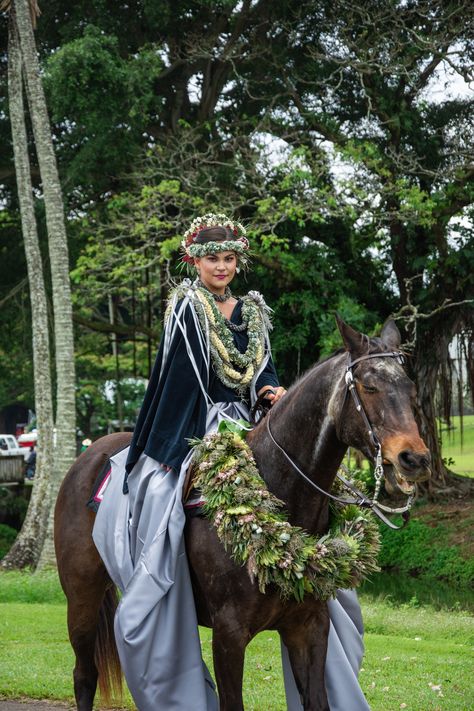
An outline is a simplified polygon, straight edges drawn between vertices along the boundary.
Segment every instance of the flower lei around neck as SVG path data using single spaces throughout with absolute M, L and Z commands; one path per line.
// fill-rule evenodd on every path
M 250 448 L 239 434 L 223 421 L 218 432 L 192 442 L 195 446 L 194 461 L 195 473 L 194 486 L 200 489 L 205 500 L 204 512 L 216 529 L 219 539 L 237 564 L 245 565 L 251 579 L 256 581 L 262 594 L 269 585 L 276 585 L 283 598 L 295 597 L 300 602 L 307 593 L 323 600 L 335 596 L 337 589 L 355 588 L 372 573 L 378 571 L 377 557 L 380 547 L 380 533 L 373 514 L 354 505 L 331 504 L 331 519 L 329 532 L 318 538 L 289 523 L 281 501 L 269 492 L 258 470 Z
M 218 308 L 211 293 L 204 288 L 196 288 L 196 296 L 200 306 L 196 311 L 203 327 L 206 318 L 210 328 L 210 349 L 214 368 L 219 378 L 226 386 L 240 391 L 244 390 L 250 385 L 262 362 L 265 354 L 265 336 L 261 313 L 257 303 L 249 296 L 243 297 L 242 316 L 242 322 L 247 325 L 248 345 L 246 350 L 243 354 L 236 348 L 231 331 L 227 326 L 224 317 Z
M 242 297 L 242 321 L 246 326 L 248 337 L 248 345 L 245 352 L 241 353 L 235 345 L 231 330 L 227 327 L 225 318 L 218 308 L 211 292 L 204 288 L 188 282 L 178 286 L 174 293 L 179 297 L 191 296 L 203 333 L 209 329 L 209 344 L 212 361 L 215 372 L 223 384 L 243 394 L 252 382 L 260 367 L 265 356 L 265 346 L 266 334 L 270 326 L 267 314 L 268 308 L 259 292 L 251 292 L 246 296 Z

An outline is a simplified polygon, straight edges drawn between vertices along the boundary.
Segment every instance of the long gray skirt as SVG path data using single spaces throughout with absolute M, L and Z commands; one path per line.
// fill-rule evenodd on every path
M 94 541 L 112 579 L 123 594 L 115 616 L 115 635 L 121 663 L 128 686 L 139 711 L 216 711 L 219 707 L 214 685 L 202 659 L 197 620 L 183 538 L 185 516 L 181 501 L 183 484 L 192 453 L 187 456 L 178 474 L 166 470 L 160 463 L 145 455 L 141 456 L 128 478 L 129 494 L 124 496 L 122 488 L 128 448 L 111 458 L 112 472 L 97 515 L 93 531 Z M 354 592 L 341 590 L 337 600 L 328 602 L 331 621 L 326 669 L 326 683 L 331 711 L 365 711 L 369 708 L 357 681 L 363 650 L 360 609 Z M 221 403 L 209 410 L 206 427 L 207 432 L 215 431 L 225 412 L 228 417 L 248 419 L 248 410 L 240 403 Z M 301 711 L 301 705 L 286 651 L 283 646 L 282 655 L 288 711 Z

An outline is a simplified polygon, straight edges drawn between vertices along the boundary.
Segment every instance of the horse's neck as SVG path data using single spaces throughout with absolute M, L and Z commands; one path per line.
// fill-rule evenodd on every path
M 273 436 L 303 472 L 322 489 L 329 491 L 347 448 L 337 438 L 333 409 L 337 408 L 335 393 L 340 379 L 334 363 L 328 361 L 314 369 L 289 392 L 270 416 L 270 425 Z M 319 493 L 303 480 L 271 440 L 264 421 L 249 439 L 260 471 L 271 491 L 284 502 L 291 522 L 313 532 L 325 530 L 328 520 L 328 498 Z

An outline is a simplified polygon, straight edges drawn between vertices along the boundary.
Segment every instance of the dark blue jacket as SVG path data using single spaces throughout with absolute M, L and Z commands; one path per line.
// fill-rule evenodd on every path
M 126 469 L 128 474 L 138 460 L 142 452 L 161 463 L 178 470 L 189 450 L 189 438 L 204 437 L 207 413 L 207 405 L 188 355 L 184 338 L 181 331 L 177 329 L 160 379 L 163 356 L 163 338 L 161 343 L 135 429 L 127 460 Z M 183 317 L 187 331 L 188 341 L 192 349 L 203 383 L 207 382 L 206 366 L 199 343 L 199 338 L 191 309 L 188 305 Z M 223 385 L 210 365 L 208 394 L 213 402 L 230 402 L 242 399 L 236 391 Z M 256 387 L 257 392 L 265 385 L 278 386 L 278 379 L 271 359 L 257 380 Z M 235 345 L 241 353 L 247 349 L 248 339 L 246 331 L 233 332 Z M 241 324 L 243 302 L 238 300 L 230 320 L 237 324 Z M 128 489 L 125 480 L 124 493 Z

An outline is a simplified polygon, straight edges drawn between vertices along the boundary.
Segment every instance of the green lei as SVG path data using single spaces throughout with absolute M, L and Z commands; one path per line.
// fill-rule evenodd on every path
M 174 294 L 181 298 L 189 294 L 190 288 L 193 295 L 192 299 L 203 333 L 209 328 L 209 344 L 214 370 L 223 384 L 241 393 L 245 393 L 258 371 L 265 356 L 265 338 L 266 330 L 263 299 L 260 304 L 250 295 L 242 297 L 242 320 L 246 327 L 248 338 L 248 345 L 245 352 L 241 353 L 235 345 L 232 333 L 226 324 L 225 318 L 218 308 L 210 292 L 206 289 L 194 286 L 186 288 L 180 285 L 172 294 L 170 304 Z M 166 317 L 170 317 L 168 308 Z
M 224 242 L 217 242 L 193 243 L 187 247 L 187 253 L 192 257 L 202 257 L 211 254 L 215 254 L 222 251 L 232 251 L 238 253 L 240 266 L 242 266 L 242 260 L 243 258 L 245 263 L 247 260 L 243 253 L 247 247 L 240 240 L 228 240 Z
M 239 434 L 225 430 L 193 443 L 196 447 L 194 458 L 196 473 L 194 484 L 200 488 L 205 498 L 205 514 L 212 522 L 223 545 L 237 563 L 245 565 L 252 580 L 256 579 L 260 590 L 264 593 L 268 584 L 276 584 L 283 598 L 293 596 L 300 602 L 306 593 L 325 600 L 335 595 L 338 588 L 351 588 L 357 586 L 373 572 L 378 570 L 377 557 L 380 546 L 379 530 L 372 513 L 351 505 L 331 504 L 331 520 L 329 532 L 318 538 L 297 527 L 290 525 L 282 509 L 283 503 L 269 492 L 257 469 L 251 450 Z

